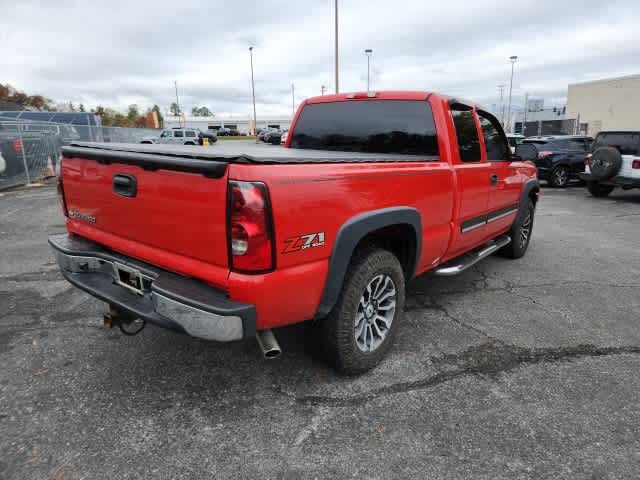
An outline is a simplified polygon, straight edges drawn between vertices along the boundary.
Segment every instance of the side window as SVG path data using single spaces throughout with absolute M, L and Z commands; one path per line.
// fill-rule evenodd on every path
M 492 161 L 509 161 L 510 157 L 510 150 L 503 135 L 501 134 L 500 129 L 492 118 L 484 115 L 480 110 L 478 113 L 485 143 L 487 160 Z
M 569 150 L 576 151 L 580 151 L 584 152 L 586 149 L 584 140 L 580 139 L 574 139 L 569 141 Z
M 195 131 L 190 130 L 186 130 L 185 132 L 185 136 L 188 137 L 195 137 L 196 135 Z
M 567 150 L 571 147 L 568 140 L 555 140 L 547 144 L 548 149 L 552 151 L 562 151 Z
M 460 156 L 462 162 L 481 162 L 480 144 L 472 110 L 457 110 L 453 106 L 451 112 L 455 128 Z
M 172 136 L 172 132 L 170 130 L 166 130 L 162 132 L 161 137 L 162 138 L 170 137 Z
M 184 137 L 184 131 L 182 130 L 174 130 L 174 137 Z

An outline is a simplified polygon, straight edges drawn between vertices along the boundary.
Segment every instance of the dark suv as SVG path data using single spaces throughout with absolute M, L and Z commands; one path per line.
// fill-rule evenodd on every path
M 591 148 L 592 137 L 584 136 L 572 136 L 564 135 L 560 136 L 529 137 L 522 142 L 536 146 L 538 157 L 535 163 L 538 170 L 538 178 L 546 181 L 553 187 L 566 187 L 571 179 L 578 179 L 580 173 L 584 171 L 584 161 Z

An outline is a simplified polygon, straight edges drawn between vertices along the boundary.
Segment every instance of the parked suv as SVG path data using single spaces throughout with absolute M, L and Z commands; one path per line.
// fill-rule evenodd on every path
M 173 128 L 171 129 L 165 129 L 161 134 L 159 138 L 153 137 L 144 137 L 140 143 L 147 144 L 167 144 L 190 145 L 198 145 L 200 140 L 200 131 L 196 129 L 180 128 Z
M 634 188 L 640 188 L 640 130 L 637 131 L 603 131 L 598 133 L 593 144 L 592 153 L 585 158 L 585 172 L 579 176 L 587 182 L 587 188 L 594 197 L 603 197 L 609 195 L 617 185 L 626 190 Z
M 523 143 L 531 144 L 535 146 L 538 152 L 538 157 L 535 163 L 538 170 L 538 179 L 545 180 L 553 187 L 566 187 L 571 179 L 578 179 L 580 173 L 584 171 L 584 160 L 590 149 L 593 138 L 585 136 L 563 136 L 552 136 L 532 137 L 525 139 Z

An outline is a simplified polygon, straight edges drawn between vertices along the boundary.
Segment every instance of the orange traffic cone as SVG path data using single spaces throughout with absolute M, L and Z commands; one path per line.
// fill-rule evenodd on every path
M 52 161 L 50 156 L 47 157 L 47 162 L 45 174 L 45 178 L 50 178 L 55 176 L 56 175 L 53 167 Z

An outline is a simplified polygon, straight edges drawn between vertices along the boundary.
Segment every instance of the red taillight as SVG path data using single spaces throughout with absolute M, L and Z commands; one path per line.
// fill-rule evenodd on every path
M 538 158 L 544 158 L 553 155 L 553 152 L 551 151 L 540 151 L 538 154 Z
M 270 270 L 274 268 L 273 249 L 273 233 L 269 200 L 266 186 L 259 182 L 229 181 L 230 194 L 229 203 L 229 222 L 228 226 L 230 241 L 229 245 L 231 266 L 234 270 L 256 273 Z
M 68 212 L 65 198 L 64 193 L 62 173 L 62 162 L 63 158 L 61 154 L 58 160 L 58 162 L 55 169 L 57 178 L 57 189 L 58 199 L 62 210 L 65 217 L 68 217 Z
M 592 156 L 593 155 L 589 154 L 584 158 L 584 165 L 588 166 L 590 163 L 590 159 L 591 161 Z
M 632 161 L 632 169 L 640 169 L 640 159 L 636 159 Z
M 19 153 L 21 152 L 23 148 L 23 144 L 21 140 L 20 139 L 17 139 L 13 140 L 13 147 L 15 151 Z

